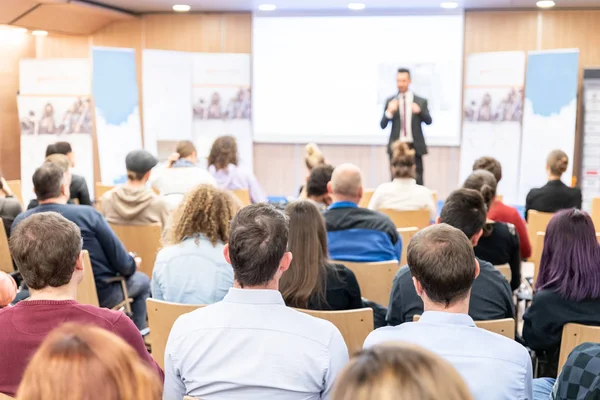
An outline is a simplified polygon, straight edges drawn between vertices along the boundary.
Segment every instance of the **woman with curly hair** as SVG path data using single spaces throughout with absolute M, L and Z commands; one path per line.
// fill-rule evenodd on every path
M 209 171 L 216 181 L 218 187 L 228 190 L 235 190 L 244 189 L 248 190 L 250 197 L 252 203 L 267 202 L 267 197 L 253 174 L 238 166 L 238 153 L 237 144 L 235 138 L 231 136 L 222 136 L 215 140 L 210 151 L 208 158 Z
M 210 304 L 222 300 L 232 286 L 234 278 L 232 267 L 226 262 L 223 253 L 224 246 L 229 240 L 230 223 L 238 209 L 237 204 L 229 192 L 206 185 L 200 185 L 188 193 L 173 215 L 172 224 L 166 234 L 167 246 L 159 251 L 153 271 L 152 288 L 153 299 L 189 304 Z

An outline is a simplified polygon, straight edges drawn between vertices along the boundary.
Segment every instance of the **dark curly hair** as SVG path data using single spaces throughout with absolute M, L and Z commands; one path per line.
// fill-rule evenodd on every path
M 232 136 L 223 136 L 216 139 L 212 145 L 208 159 L 208 165 L 214 165 L 217 170 L 224 169 L 230 164 L 238 165 L 238 153 L 236 139 Z

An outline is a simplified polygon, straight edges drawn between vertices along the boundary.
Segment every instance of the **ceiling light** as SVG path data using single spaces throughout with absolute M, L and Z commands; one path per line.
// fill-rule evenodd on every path
M 277 8 L 275 4 L 260 4 L 258 7 L 259 10 L 262 11 L 273 11 Z
M 539 0 L 541 1 L 537 1 L 536 5 L 540 8 L 551 8 L 555 6 L 557 4 L 552 0 Z
M 349 3 L 348 6 L 349 9 L 352 10 L 361 10 L 365 9 L 365 4 L 363 3 Z
M 32 35 L 37 36 L 43 37 L 48 35 L 48 32 L 43 30 L 34 30 L 33 32 L 32 30 Z
M 448 9 L 453 9 L 458 7 L 460 5 L 456 2 L 442 2 L 440 5 L 441 8 Z
M 173 5 L 172 8 L 175 12 L 188 12 L 191 10 L 191 6 L 183 4 L 175 4 L 177 5 Z

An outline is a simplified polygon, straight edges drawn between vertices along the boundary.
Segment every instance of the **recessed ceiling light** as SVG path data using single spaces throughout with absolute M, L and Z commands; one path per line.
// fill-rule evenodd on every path
M 258 7 L 259 10 L 262 11 L 273 11 L 277 8 L 275 4 L 260 4 Z
M 441 8 L 448 9 L 452 9 L 457 8 L 459 4 L 456 2 L 442 2 L 440 5 Z
M 539 0 L 541 1 L 537 1 L 536 5 L 540 8 L 551 8 L 555 6 L 557 4 L 552 0 Z
M 48 34 L 48 32 L 43 30 L 34 30 L 33 32 L 32 30 L 32 35 L 37 36 L 47 36 Z
M 172 8 L 175 12 L 188 12 L 191 10 L 191 6 L 183 4 L 175 4 L 177 5 L 173 5 Z
M 349 3 L 348 6 L 349 9 L 352 10 L 362 10 L 366 7 L 364 3 Z

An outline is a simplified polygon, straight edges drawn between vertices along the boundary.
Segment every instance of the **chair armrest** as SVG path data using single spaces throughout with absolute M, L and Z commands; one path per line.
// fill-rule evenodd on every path
M 125 277 L 121 276 L 116 276 L 104 280 L 105 283 L 110 283 L 121 282 L 125 281 Z

